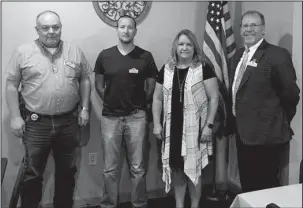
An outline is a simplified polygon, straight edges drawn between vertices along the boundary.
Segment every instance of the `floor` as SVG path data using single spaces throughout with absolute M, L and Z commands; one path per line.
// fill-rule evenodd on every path
M 149 199 L 148 203 L 148 207 L 151 208 L 176 208 L 175 205 L 174 199 L 171 195 L 170 197 L 161 198 L 153 199 Z M 201 199 L 200 208 L 229 208 L 232 202 L 232 199 L 227 200 L 217 201 L 217 202 L 204 199 Z M 119 208 L 132 208 L 130 201 L 125 203 L 121 203 Z M 183 208 L 190 208 L 189 200 L 186 200 L 185 207 Z M 86 207 L 89 208 L 100 208 L 100 206 L 89 206 L 91 207 Z
M 209 183 L 209 185 L 204 186 L 202 193 L 203 193 L 201 199 L 199 208 L 229 208 L 233 201 L 236 195 L 237 194 L 227 193 L 229 194 L 223 193 L 219 193 L 215 195 L 212 194 L 212 187 Z M 174 198 L 172 194 L 170 194 L 170 195 L 166 197 L 149 199 L 148 202 L 148 208 L 176 208 L 175 206 L 175 202 Z M 119 208 L 132 208 L 131 203 L 129 202 L 124 202 L 126 203 L 121 203 Z M 190 208 L 190 200 L 188 194 L 186 196 L 185 203 L 185 207 L 183 208 Z M 100 206 L 89 206 L 87 207 L 82 207 L 85 208 L 100 208 Z M 213 196 L 219 200 L 215 201 L 210 198 Z
M 221 200 L 217 201 L 209 200 L 208 196 L 212 196 L 212 179 L 213 173 L 212 166 L 211 162 L 207 168 L 206 168 L 204 173 L 205 179 L 204 181 L 205 183 L 203 187 L 202 196 L 199 208 L 229 208 L 232 202 L 235 197 L 235 194 L 229 193 L 228 196 L 230 197 L 226 197 L 226 194 L 224 193 L 219 194 Z M 172 194 L 171 194 L 167 197 L 158 198 L 150 199 L 148 201 L 148 208 L 176 208 L 175 206 L 175 202 L 174 198 Z M 131 203 L 129 202 L 124 202 L 126 203 L 121 203 L 119 208 L 132 208 Z M 188 194 L 186 196 L 185 203 L 185 207 L 183 208 L 190 208 L 190 202 Z M 87 207 L 82 207 L 85 208 L 100 208 L 100 206 L 89 206 Z

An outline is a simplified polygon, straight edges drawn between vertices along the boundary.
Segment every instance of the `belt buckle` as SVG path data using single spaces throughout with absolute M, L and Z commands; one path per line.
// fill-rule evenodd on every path
M 39 117 L 36 113 L 32 113 L 30 117 L 32 121 L 34 121 L 38 120 Z

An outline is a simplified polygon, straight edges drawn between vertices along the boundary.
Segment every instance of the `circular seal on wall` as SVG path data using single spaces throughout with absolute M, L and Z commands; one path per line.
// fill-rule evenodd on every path
M 92 2 L 95 10 L 97 14 L 100 18 L 103 21 L 107 24 L 113 27 L 117 27 L 117 20 L 122 16 L 126 15 L 130 16 L 136 20 L 137 25 L 141 23 L 145 18 L 149 12 L 151 7 L 152 3 L 151 1 L 94 1 L 96 2 Z

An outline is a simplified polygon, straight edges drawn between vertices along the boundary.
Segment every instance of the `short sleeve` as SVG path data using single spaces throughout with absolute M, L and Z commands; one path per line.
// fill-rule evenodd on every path
M 7 79 L 17 81 L 21 79 L 21 68 L 20 68 L 22 60 L 22 57 L 18 50 L 15 50 L 12 55 L 6 68 L 6 77 Z
M 216 74 L 215 73 L 209 64 L 205 63 L 203 65 L 203 80 L 205 80 L 216 77 Z
M 162 85 L 163 85 L 164 79 L 164 67 L 165 69 L 164 64 L 158 73 L 157 72 L 156 82 Z
M 92 73 L 92 69 L 85 56 L 83 52 L 81 50 L 80 54 L 81 52 L 81 64 L 82 76 L 88 76 Z
M 147 78 L 156 78 L 158 71 L 158 70 L 155 63 L 154 59 L 151 53 L 149 53 L 147 60 L 148 63 L 147 68 L 148 66 Z
M 104 71 L 103 62 L 103 53 L 101 52 L 98 56 L 96 61 L 94 70 L 95 74 L 99 74 L 103 75 L 105 70 Z

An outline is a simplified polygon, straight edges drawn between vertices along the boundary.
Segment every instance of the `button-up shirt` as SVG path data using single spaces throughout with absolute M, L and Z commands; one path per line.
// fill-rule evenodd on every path
M 80 100 L 79 89 L 79 84 L 80 80 L 89 75 L 92 71 L 81 49 L 66 42 L 61 41 L 56 51 L 52 55 L 37 39 L 32 43 L 23 45 L 17 48 L 8 64 L 7 71 L 7 79 L 21 82 L 21 94 L 24 100 L 27 109 L 34 112 L 47 115 L 56 115 L 71 111 Z
M 247 63 L 250 61 L 258 47 L 259 47 L 263 40 L 263 37 L 259 42 L 249 48 L 248 57 L 246 65 L 247 67 Z M 235 85 L 235 81 L 238 75 L 240 68 L 241 64 L 242 66 L 243 57 L 245 50 L 242 55 L 241 59 L 238 64 L 236 69 L 233 83 L 232 88 L 233 93 L 234 95 Z

